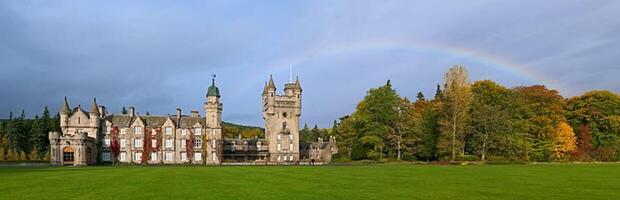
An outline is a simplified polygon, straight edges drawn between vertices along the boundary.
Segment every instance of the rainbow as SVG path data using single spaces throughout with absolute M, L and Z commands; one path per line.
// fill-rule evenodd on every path
M 323 57 L 335 56 L 357 52 L 375 50 L 405 50 L 429 53 L 440 55 L 447 55 L 455 57 L 468 59 L 485 65 L 504 72 L 509 73 L 535 84 L 545 84 L 547 80 L 529 68 L 518 63 L 511 61 L 500 56 L 487 53 L 474 49 L 457 46 L 452 46 L 419 42 L 404 40 L 376 40 L 359 43 L 328 45 L 317 48 L 310 49 L 303 53 L 274 63 L 268 70 L 273 71 L 281 71 L 288 70 L 289 63 L 295 66 L 302 66 L 305 62 Z

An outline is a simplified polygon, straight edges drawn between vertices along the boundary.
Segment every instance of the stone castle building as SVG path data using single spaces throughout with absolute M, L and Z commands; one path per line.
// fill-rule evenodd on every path
M 51 157 L 50 161 L 52 165 L 89 165 L 110 162 L 162 164 L 182 164 L 187 163 L 217 165 L 226 163 L 273 164 L 294 164 L 307 161 L 329 162 L 337 150 L 334 138 L 330 138 L 328 142 L 320 140 L 311 144 L 300 144 L 299 126 L 301 113 L 302 88 L 298 79 L 294 82 L 286 83 L 282 95 L 277 94 L 273 78 L 269 79 L 262 92 L 263 116 L 265 123 L 265 138 L 244 139 L 240 137 L 236 138 L 222 138 L 221 118 L 223 105 L 220 101 L 220 93 L 214 79 L 207 91 L 206 100 L 203 106 L 205 117 L 201 117 L 198 111 L 191 111 L 191 115 L 183 115 L 181 109 L 177 108 L 176 115 L 139 115 L 131 106 L 126 114 L 109 114 L 103 106 L 99 106 L 94 98 L 88 112 L 78 106 L 71 109 L 66 97 L 60 111 L 60 120 L 61 132 L 49 132 Z

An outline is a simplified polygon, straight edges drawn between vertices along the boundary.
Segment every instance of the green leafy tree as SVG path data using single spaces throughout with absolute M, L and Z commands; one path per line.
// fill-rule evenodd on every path
M 386 145 L 388 134 L 394 130 L 393 123 L 398 120 L 398 113 L 397 109 L 400 99 L 400 98 L 388 80 L 384 86 L 369 90 L 363 101 L 360 102 L 357 107 L 355 112 L 353 113 L 354 119 L 359 120 L 359 124 L 360 140 L 365 147 L 370 147 L 366 154 L 367 158 L 382 160 L 384 155 L 384 149 Z
M 558 91 L 548 89 L 544 86 L 538 85 L 525 87 L 519 87 L 515 89 L 518 98 L 522 99 L 529 111 L 527 118 L 528 122 L 520 125 L 524 127 L 525 132 L 528 133 L 527 138 L 530 140 L 532 147 L 529 151 L 529 159 L 536 161 L 548 161 L 552 159 L 552 154 L 554 139 L 554 133 L 560 122 L 566 121 L 564 108 L 565 104 L 564 98 L 560 96 Z

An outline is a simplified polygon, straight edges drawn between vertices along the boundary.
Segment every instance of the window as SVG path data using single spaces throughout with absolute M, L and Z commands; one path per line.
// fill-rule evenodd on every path
M 108 147 L 110 146 L 110 139 L 105 139 L 104 142 L 105 145 L 103 146 Z
M 281 134 L 277 134 L 277 139 L 280 140 L 281 138 Z
M 142 147 L 142 139 L 135 139 L 134 142 L 134 147 L 138 148 Z
M 156 139 L 152 139 L 152 146 L 151 144 L 152 148 L 156 148 L 157 146 L 157 140 Z
M 166 152 L 165 155 L 165 160 L 167 161 L 171 161 L 172 159 L 173 153 L 171 152 Z
M 289 140 L 293 140 L 293 135 L 291 134 L 289 134 Z
M 126 161 L 126 152 L 121 152 L 120 155 L 120 161 Z
M 194 148 L 202 148 L 202 140 L 200 139 L 195 139 L 194 142 Z
M 199 152 L 195 152 L 194 155 L 194 161 L 201 161 L 202 159 L 202 153 Z
M 212 141 L 212 148 L 216 148 L 216 140 L 214 139 L 210 140 Z
M 156 152 L 152 152 L 151 155 L 151 161 L 157 161 L 157 153 Z
M 165 127 L 165 134 L 168 135 L 172 134 L 172 127 Z
M 277 159 L 277 161 L 280 161 L 281 160 L 281 156 L 278 156 Z
M 126 128 L 121 128 L 120 133 L 121 134 L 126 134 Z
M 181 148 L 185 148 L 186 146 L 186 141 L 185 140 L 181 140 Z
M 120 142 L 121 143 L 120 145 L 123 149 L 126 145 L 126 139 L 121 139 Z
M 293 151 L 293 144 L 291 144 L 293 143 L 289 144 L 289 151 Z
M 165 142 L 165 147 L 168 148 L 172 148 L 172 140 L 170 139 L 166 139 Z
M 102 154 L 103 160 L 104 161 L 110 161 L 110 153 L 109 152 L 105 152 Z
M 107 135 L 109 134 L 107 131 L 107 127 L 106 126 L 102 126 L 102 132 Z
M 181 157 L 181 161 L 187 161 L 186 153 L 184 152 L 182 152 L 180 156 Z
M 201 135 L 201 128 L 195 128 L 194 133 L 194 135 Z
M 215 161 L 216 159 L 216 154 L 217 153 L 213 152 L 211 158 L 212 156 L 212 160 Z
M 63 152 L 63 161 L 66 162 L 73 162 L 74 160 L 74 152 Z
M 134 129 L 134 133 L 137 134 L 142 134 L 142 127 L 135 127 Z
M 182 129 L 181 131 L 181 135 L 186 135 L 187 130 L 186 129 Z
M 280 151 L 281 149 L 281 144 L 277 144 L 277 151 Z
M 134 161 L 138 162 L 141 161 L 142 153 L 140 152 L 138 152 L 134 154 Z

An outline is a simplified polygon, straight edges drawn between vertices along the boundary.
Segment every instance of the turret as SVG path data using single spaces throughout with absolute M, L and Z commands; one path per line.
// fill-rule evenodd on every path
M 100 113 L 99 108 L 96 101 L 96 98 L 94 98 L 92 103 L 91 105 L 91 109 L 89 113 L 90 123 L 90 125 L 94 127 L 98 127 L 100 118 Z
M 204 105 L 205 112 L 206 124 L 208 128 L 217 128 L 221 127 L 221 114 L 223 105 L 220 102 L 220 97 L 219 88 L 215 84 L 215 75 L 213 75 L 212 84 L 208 89 L 206 96 L 207 100 Z
M 68 127 L 68 117 L 70 113 L 69 105 L 66 95 L 64 98 L 64 101 L 59 113 L 60 117 L 60 125 L 63 129 Z
M 263 107 L 264 118 L 268 116 L 265 115 L 275 113 L 274 107 L 275 105 L 276 87 L 272 77 L 270 74 L 270 78 L 268 82 L 265 86 L 263 92 L 262 97 L 263 95 L 263 103 L 264 109 Z
M 223 150 L 222 145 L 221 118 L 222 108 L 223 110 L 223 105 L 220 101 L 220 95 L 218 87 L 215 84 L 215 75 L 212 75 L 212 83 L 207 92 L 207 100 L 204 104 L 206 125 L 207 130 L 206 133 L 208 140 L 207 144 L 203 144 L 207 146 L 207 157 L 206 164 L 221 164 L 222 154 Z

